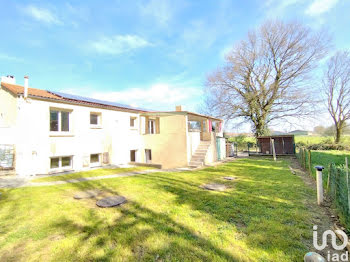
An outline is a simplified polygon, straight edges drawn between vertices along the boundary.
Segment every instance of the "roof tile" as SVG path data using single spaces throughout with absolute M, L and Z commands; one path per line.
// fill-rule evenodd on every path
M 32 88 L 28 88 L 28 95 L 37 97 L 48 98 L 54 99 L 63 100 L 62 98 L 58 96 L 48 92 L 48 91 L 37 89 Z M 11 92 L 16 95 L 23 94 L 24 92 L 24 87 L 19 85 L 12 84 L 1 82 L 1 86 L 5 88 Z

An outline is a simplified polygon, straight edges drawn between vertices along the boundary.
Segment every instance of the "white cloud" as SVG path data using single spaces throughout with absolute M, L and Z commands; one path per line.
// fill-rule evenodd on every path
M 54 13 L 53 13 L 48 9 L 43 8 L 34 6 L 35 5 L 30 5 L 26 7 L 23 10 L 26 14 L 30 16 L 34 19 L 38 21 L 43 22 L 47 24 L 62 24 L 62 23 Z
M 303 4 L 306 2 L 303 0 L 282 0 L 284 1 L 278 0 L 268 0 L 262 5 L 263 9 L 266 9 L 266 12 L 265 17 L 269 18 L 276 17 L 280 17 L 284 16 L 286 12 L 291 11 L 289 10 L 299 4 Z
M 0 61 L 3 60 L 14 62 L 23 62 L 25 61 L 21 58 L 17 58 L 19 57 L 12 56 L 2 53 L 0 53 Z
M 169 0 L 150 0 L 150 1 L 143 5 L 139 6 L 140 13 L 142 16 L 151 18 L 157 24 L 162 27 L 166 27 L 174 17 L 177 11 L 180 6 L 179 1 L 174 2 Z
M 310 6 L 306 9 L 305 14 L 312 16 L 315 16 L 320 15 L 328 11 L 334 7 L 337 4 L 338 0 L 314 0 Z
M 176 105 L 180 104 L 185 105 L 185 108 L 192 111 L 195 107 L 193 100 L 197 98 L 201 95 L 201 90 L 195 87 L 181 86 L 165 83 L 157 83 L 152 85 L 145 88 L 132 88 L 127 90 L 112 92 L 96 92 L 91 94 L 91 97 L 98 99 L 117 102 L 138 107 L 156 110 L 174 110 Z
M 95 41 L 90 43 L 90 48 L 99 53 L 107 54 L 116 55 L 129 52 L 135 49 L 143 48 L 144 47 L 152 45 L 148 41 L 141 37 L 136 35 L 114 35 L 116 36 L 108 37 L 103 37 Z

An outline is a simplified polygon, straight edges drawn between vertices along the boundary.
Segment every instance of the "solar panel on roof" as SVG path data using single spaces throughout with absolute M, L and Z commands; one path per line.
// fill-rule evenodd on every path
M 151 111 L 151 110 L 135 107 L 128 105 L 123 104 L 114 102 L 100 100 L 81 96 L 63 93 L 62 92 L 50 91 L 52 93 L 67 99 L 75 100 L 93 103 L 111 106 L 129 109 L 136 110 L 147 111 Z

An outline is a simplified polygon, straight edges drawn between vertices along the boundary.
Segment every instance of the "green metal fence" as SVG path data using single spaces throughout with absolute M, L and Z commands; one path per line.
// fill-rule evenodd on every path
M 339 217 L 342 223 L 346 226 L 347 230 L 350 230 L 350 183 L 348 171 L 347 160 L 344 159 L 344 165 L 336 166 L 334 163 L 330 162 L 323 173 L 323 185 L 326 193 L 331 200 L 335 207 L 338 212 Z M 300 148 L 296 155 L 299 162 L 304 169 L 308 171 L 311 176 L 315 178 L 315 170 L 313 165 L 321 164 L 319 163 L 313 163 L 312 158 L 312 151 L 304 148 Z

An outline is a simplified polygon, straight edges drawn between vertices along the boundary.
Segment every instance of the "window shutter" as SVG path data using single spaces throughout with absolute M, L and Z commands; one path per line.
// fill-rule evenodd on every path
M 146 117 L 142 116 L 140 118 L 140 130 L 142 135 L 146 134 L 146 125 L 145 118 Z
M 156 117 L 156 134 L 159 134 L 160 132 L 160 118 L 158 117 Z
M 145 134 L 149 134 L 149 118 L 147 115 L 145 118 Z

